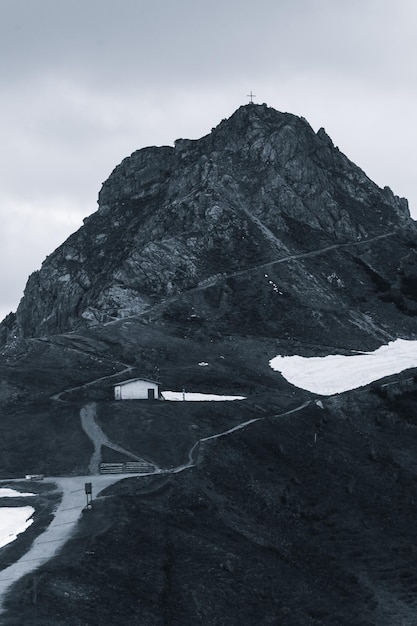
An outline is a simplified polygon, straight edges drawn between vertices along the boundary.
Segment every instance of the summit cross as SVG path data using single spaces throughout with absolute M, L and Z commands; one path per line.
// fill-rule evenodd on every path
M 250 104 L 253 104 L 253 98 L 257 96 L 251 92 L 253 91 L 251 91 L 250 94 L 247 95 L 248 98 L 250 98 Z

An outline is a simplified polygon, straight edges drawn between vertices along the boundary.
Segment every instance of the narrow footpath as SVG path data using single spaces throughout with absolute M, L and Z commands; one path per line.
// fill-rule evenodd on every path
M 50 397 L 50 399 L 56 401 L 62 401 L 61 396 L 67 393 L 77 391 L 81 389 L 85 389 L 101 381 L 121 376 L 128 373 L 132 372 L 133 368 L 132 366 L 126 366 L 125 369 L 119 371 L 113 374 L 107 375 L 102 377 L 77 386 L 69 389 L 66 389 Z

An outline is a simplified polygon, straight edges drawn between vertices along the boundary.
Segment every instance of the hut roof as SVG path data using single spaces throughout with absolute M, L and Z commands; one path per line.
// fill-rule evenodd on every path
M 118 386 L 122 386 L 131 383 L 135 382 L 140 381 L 146 382 L 158 385 L 159 387 L 160 383 L 161 382 L 141 377 L 136 377 L 138 378 L 134 378 L 123 381 L 118 382 L 113 385 L 114 387 Z

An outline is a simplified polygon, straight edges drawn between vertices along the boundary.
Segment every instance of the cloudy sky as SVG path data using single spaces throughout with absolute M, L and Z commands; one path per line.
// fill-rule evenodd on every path
M 172 144 L 177 137 L 199 138 L 248 100 L 247 95 L 252 89 L 258 102 L 305 117 L 316 131 L 323 125 L 335 144 L 380 186 L 389 185 L 396 194 L 409 198 L 411 214 L 417 218 L 417 186 L 414 175 L 414 146 L 417 136 L 417 76 L 414 65 L 417 54 L 417 2 L 411 0 L 143 0 L 0 0 L 0 63 L 1 71 L 0 128 L 0 319 L 16 308 L 29 274 L 96 208 L 97 192 L 114 167 L 134 150 L 149 145 Z

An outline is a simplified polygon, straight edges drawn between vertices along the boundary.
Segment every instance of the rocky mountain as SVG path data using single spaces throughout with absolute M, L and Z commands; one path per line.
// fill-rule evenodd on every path
M 116 167 L 100 191 L 98 211 L 85 220 L 85 225 L 45 260 L 40 271 L 31 274 L 19 309 L 2 326 L 3 336 L 33 337 L 54 334 L 150 311 L 157 305 L 186 292 L 195 308 L 196 290 L 213 293 L 208 287 L 216 285 L 215 303 L 206 302 L 201 311 L 193 309 L 195 315 L 220 317 L 224 319 L 237 304 L 225 305 L 236 291 L 231 282 L 251 281 L 262 282 L 262 272 L 256 275 L 256 269 L 267 265 L 284 295 L 278 309 L 292 309 L 296 300 L 305 301 L 307 293 L 315 292 L 316 309 L 329 308 L 336 285 L 344 285 L 344 293 L 352 294 L 348 284 L 352 269 L 339 267 L 338 263 L 316 271 L 317 259 L 285 263 L 285 259 L 335 245 L 346 252 L 343 264 L 354 264 L 355 270 L 382 286 L 388 284 L 398 290 L 392 296 L 403 301 L 409 295 L 396 280 L 387 253 L 385 261 L 377 255 L 378 237 L 390 236 L 390 241 L 383 240 L 380 247 L 385 250 L 405 236 L 414 239 L 415 225 L 410 219 L 406 200 L 394 196 L 389 188 L 380 189 L 336 148 L 322 128 L 316 134 L 304 119 L 260 105 L 250 104 L 241 108 L 201 140 L 178 140 L 174 147 L 154 147 L 138 150 Z M 400 254 L 399 262 L 406 257 L 408 273 L 414 262 L 409 248 Z M 373 249 L 365 244 L 366 239 L 375 242 Z M 267 308 L 275 313 L 276 305 Z
M 44 481 L 30 483 L 35 522 L 14 542 L 0 549 L 1 623 L 7 626 L 38 624 L 45 626 L 96 626 L 134 624 L 143 626 L 226 625 L 345 626 L 412 626 L 416 623 L 417 553 L 417 467 L 416 370 L 409 369 L 344 394 L 318 395 L 291 384 L 268 364 L 275 355 L 350 355 L 373 350 L 397 338 L 417 339 L 417 229 L 404 200 L 377 186 L 335 146 L 322 128 L 316 134 L 303 118 L 251 103 L 239 109 L 200 140 L 178 140 L 174 146 L 139 149 L 115 168 L 99 193 L 99 209 L 30 276 L 20 306 L 0 324 L 0 485 L 28 490 L 25 474 L 44 474 Z M 158 378 L 163 389 L 245 397 L 234 402 L 113 401 L 113 384 L 132 377 Z M 151 471 L 127 478 L 124 473 L 100 494 L 98 464 L 125 464 L 141 458 Z M 93 482 L 93 508 L 84 510 L 84 480 Z M 30 545 L 39 538 L 42 562 L 35 560 Z M 20 558 L 25 566 L 20 574 L 7 568 Z M 63 529 L 66 541 L 50 535 Z

